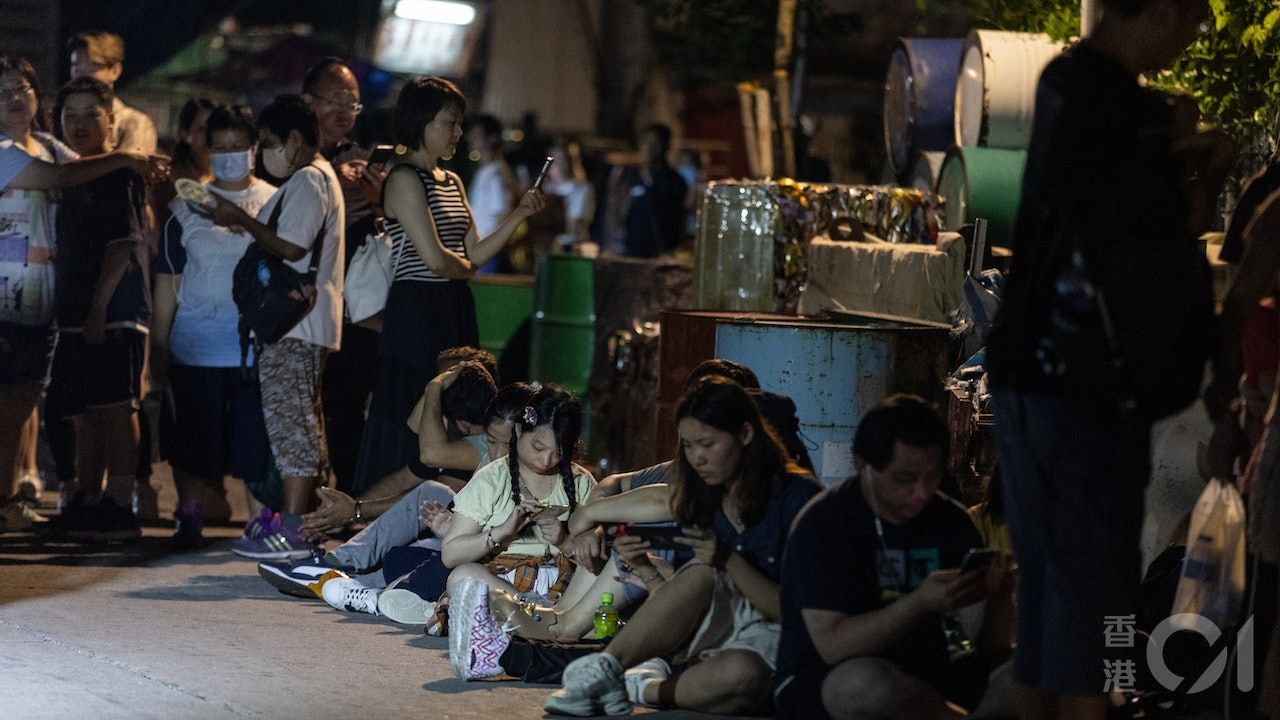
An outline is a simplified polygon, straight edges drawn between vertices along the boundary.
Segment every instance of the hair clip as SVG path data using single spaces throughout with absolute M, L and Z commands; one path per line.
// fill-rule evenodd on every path
M 522 420 L 523 424 L 531 426 L 536 426 L 538 422 L 538 415 L 536 410 L 531 406 L 525 406 L 522 416 Z

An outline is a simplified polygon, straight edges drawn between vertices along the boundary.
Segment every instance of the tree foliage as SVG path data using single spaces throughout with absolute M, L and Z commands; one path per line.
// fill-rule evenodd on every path
M 707 76 L 731 83 L 762 76 L 772 70 L 778 15 L 778 0 L 631 0 L 646 9 L 654 23 L 656 43 L 665 63 L 671 68 L 691 74 Z M 799 14 L 807 17 L 811 36 L 844 33 L 857 26 L 858 20 L 852 15 L 831 13 L 823 0 L 797 0 Z

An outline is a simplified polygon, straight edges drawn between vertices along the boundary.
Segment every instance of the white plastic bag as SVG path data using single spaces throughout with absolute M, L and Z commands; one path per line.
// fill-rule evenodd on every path
M 375 315 L 384 309 L 391 284 L 394 279 L 395 268 L 392 259 L 392 239 L 385 233 L 367 235 L 365 241 L 355 252 L 346 270 L 343 292 L 347 317 L 353 323 L 358 323 Z
M 1187 551 L 1172 609 L 1175 625 L 1189 629 L 1193 618 L 1187 616 L 1182 623 L 1176 619 L 1181 614 L 1203 616 L 1223 629 L 1234 627 L 1237 622 L 1245 590 L 1245 511 L 1241 495 L 1233 483 L 1214 479 L 1207 483 L 1196 504 L 1191 518 L 1187 544 Z

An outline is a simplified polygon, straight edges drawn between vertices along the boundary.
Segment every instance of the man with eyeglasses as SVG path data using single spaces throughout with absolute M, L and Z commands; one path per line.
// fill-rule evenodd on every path
M 87 76 L 94 77 L 113 89 L 123 70 L 124 50 L 123 40 L 117 35 L 105 32 L 85 32 L 74 35 L 68 42 L 67 48 L 70 55 L 71 75 L 72 79 Z M 154 122 L 145 114 L 126 105 L 116 96 L 112 113 L 115 120 L 110 140 L 112 148 L 119 150 L 131 150 L 148 154 L 155 154 L 157 150 L 157 132 Z
M 317 116 L 320 136 L 319 152 L 333 165 L 342 188 L 346 209 L 346 237 L 352 239 L 347 243 L 345 262 L 349 263 L 355 251 L 373 230 L 375 218 L 381 216 L 380 195 L 386 169 L 368 164 L 369 152 L 347 138 L 363 108 L 358 82 L 351 68 L 338 57 L 326 57 L 317 62 L 305 75 L 301 96 Z M 352 486 L 363 431 L 364 411 L 373 386 L 378 333 L 344 320 L 341 349 L 328 357 L 323 380 L 325 425 L 331 464 L 340 489 L 357 494 L 367 488 Z

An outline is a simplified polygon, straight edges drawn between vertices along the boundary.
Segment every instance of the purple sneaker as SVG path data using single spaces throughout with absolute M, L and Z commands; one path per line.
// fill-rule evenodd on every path
M 251 519 L 247 522 L 243 532 L 243 538 L 258 539 L 277 532 L 280 528 L 280 515 L 268 508 L 263 507 L 258 516 Z
M 192 550 L 200 548 L 203 544 L 203 513 L 201 504 L 197 502 L 188 502 L 174 511 L 175 527 L 175 532 L 172 539 L 175 547 L 181 550 Z
M 243 557 L 260 560 L 295 560 L 307 558 L 318 552 L 316 546 L 303 538 L 301 534 L 278 525 L 275 531 L 257 538 L 243 537 L 233 542 L 232 552 Z

